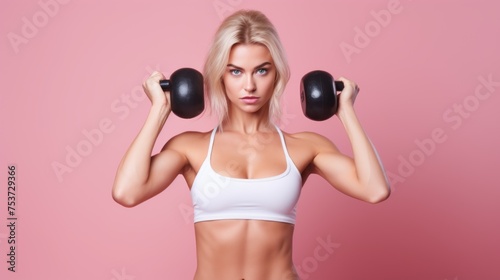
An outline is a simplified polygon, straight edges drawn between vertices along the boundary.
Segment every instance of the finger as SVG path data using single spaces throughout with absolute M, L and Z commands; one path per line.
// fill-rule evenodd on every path
M 348 85 L 354 88 L 356 87 L 356 83 L 351 80 L 344 77 L 339 77 L 338 80 L 343 82 L 345 84 L 343 85 Z
M 164 75 L 161 72 L 155 71 L 151 73 L 150 79 L 154 80 L 155 81 L 159 81 L 165 79 L 166 79 Z
M 143 88 L 145 89 L 149 88 L 149 89 L 158 87 L 159 85 L 160 80 L 164 80 L 165 78 L 165 76 L 161 73 L 157 71 L 154 71 L 147 80 L 145 80 L 143 84 Z

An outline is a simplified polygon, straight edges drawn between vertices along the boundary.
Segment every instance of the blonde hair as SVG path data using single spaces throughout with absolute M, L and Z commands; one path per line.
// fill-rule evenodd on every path
M 228 116 L 228 107 L 225 90 L 222 81 L 222 77 L 226 69 L 232 47 L 237 44 L 260 44 L 266 46 L 272 57 L 277 72 L 274 87 L 274 92 L 269 104 L 269 110 L 268 114 L 270 122 L 279 122 L 281 114 L 280 99 L 283 92 L 290 77 L 290 71 L 285 53 L 276 30 L 274 26 L 264 14 L 258 11 L 250 10 L 240 10 L 226 18 L 222 23 L 215 34 L 213 42 L 207 56 L 204 68 L 205 83 L 207 95 L 211 105 L 211 112 L 217 115 L 220 125 Z

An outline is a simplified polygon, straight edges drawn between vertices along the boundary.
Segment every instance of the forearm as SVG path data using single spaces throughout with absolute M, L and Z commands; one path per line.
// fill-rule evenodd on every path
M 383 195 L 389 193 L 389 184 L 381 161 L 377 153 L 375 148 L 364 131 L 360 122 L 355 113 L 354 109 L 351 107 L 342 111 L 339 117 L 345 129 L 352 146 L 354 160 L 357 176 L 360 184 L 366 187 L 369 195 L 377 196 L 379 194 Z
M 113 194 L 122 195 L 128 193 L 139 186 L 144 185 L 147 181 L 149 176 L 152 151 L 157 138 L 170 112 L 171 111 L 163 106 L 152 106 L 145 123 L 140 131 L 126 152 L 118 167 L 113 188 Z

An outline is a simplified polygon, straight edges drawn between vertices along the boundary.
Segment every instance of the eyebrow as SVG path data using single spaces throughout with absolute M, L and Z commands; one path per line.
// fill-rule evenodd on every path
M 271 65 L 271 63 L 269 62 L 265 62 L 255 67 L 254 69 L 256 69 L 269 65 Z M 227 67 L 232 67 L 238 69 L 243 70 L 243 68 L 235 65 L 233 64 L 228 64 Z

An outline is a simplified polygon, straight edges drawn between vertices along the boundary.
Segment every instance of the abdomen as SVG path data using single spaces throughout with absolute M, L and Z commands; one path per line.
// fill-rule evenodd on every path
M 284 279 L 289 280 L 293 272 L 292 254 L 293 224 L 277 222 L 252 220 L 218 220 L 195 223 L 195 228 L 197 251 L 197 270 L 194 280 L 227 279 Z

